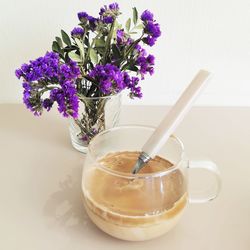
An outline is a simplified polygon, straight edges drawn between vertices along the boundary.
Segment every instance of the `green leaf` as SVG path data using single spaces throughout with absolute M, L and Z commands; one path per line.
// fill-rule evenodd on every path
M 137 32 L 129 32 L 129 34 L 137 34 Z
M 134 25 L 136 25 L 138 20 L 138 12 L 135 6 L 133 9 L 133 21 Z
M 117 45 L 115 44 L 112 45 L 112 50 L 114 57 L 115 59 L 116 57 L 116 59 L 121 57 L 121 53 Z
M 66 62 L 65 59 L 64 55 L 60 54 L 59 53 L 60 58 L 65 62 Z
M 114 26 L 111 38 L 111 40 L 116 38 L 117 31 L 118 29 L 122 29 L 122 25 L 119 24 L 117 20 L 118 19 L 115 19 L 113 25 L 114 23 L 113 27 Z
M 136 72 L 138 72 L 139 69 L 134 65 L 130 65 L 126 68 L 129 70 Z
M 84 49 L 82 41 L 77 38 L 75 38 L 75 41 L 78 47 L 83 61 L 84 61 L 85 56 Z
M 95 42 L 95 46 L 98 47 L 105 47 L 105 40 L 103 39 L 96 39 Z
M 68 53 L 69 58 L 74 61 L 77 62 L 82 62 L 82 61 L 81 57 L 77 54 L 74 52 L 72 51 Z
M 129 32 L 131 25 L 131 18 L 129 18 L 126 23 L 125 26 L 127 31 Z
M 145 26 L 141 23 L 142 24 L 138 24 L 138 25 L 133 28 L 135 29 L 143 29 L 144 27 Z
M 65 44 L 69 46 L 71 45 L 71 41 L 70 38 L 65 31 L 61 30 L 62 39 Z
M 90 39 L 86 36 L 84 40 L 84 44 L 88 47 L 90 46 L 89 40 Z
M 98 55 L 94 49 L 92 48 L 90 48 L 90 58 L 93 63 L 97 64 L 98 62 Z
M 103 56 L 105 52 L 105 47 L 97 47 L 95 48 L 100 55 Z
M 79 48 L 77 46 L 73 45 L 72 46 L 68 46 L 64 48 L 63 49 L 64 52 L 69 52 L 73 50 L 77 50 Z
M 54 52 L 61 53 L 61 51 L 60 47 L 56 41 L 53 41 L 52 45 L 52 49 Z
M 55 37 L 56 40 L 58 44 L 61 48 L 63 48 L 63 44 L 61 38 L 59 37 Z
M 118 19 L 115 19 L 114 26 L 116 29 L 119 29 L 120 26 L 123 26 L 116 20 Z

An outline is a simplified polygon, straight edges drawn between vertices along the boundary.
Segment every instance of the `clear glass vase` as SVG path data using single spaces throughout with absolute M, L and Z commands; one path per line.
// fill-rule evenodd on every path
M 121 94 L 119 94 L 102 97 L 86 97 L 82 96 L 80 99 L 79 108 L 79 117 L 76 119 L 70 118 L 70 128 L 69 126 L 71 141 L 74 148 L 81 152 L 86 153 L 88 145 L 91 139 L 97 134 L 106 129 L 114 127 L 119 121 L 120 112 L 121 106 Z

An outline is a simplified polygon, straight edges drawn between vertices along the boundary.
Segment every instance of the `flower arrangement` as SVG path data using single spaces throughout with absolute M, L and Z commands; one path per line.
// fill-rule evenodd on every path
M 137 9 L 133 7 L 133 18 L 128 18 L 124 28 L 118 21 L 118 16 L 121 15 L 120 9 L 117 3 L 113 3 L 108 6 L 101 7 L 98 18 L 91 16 L 85 12 L 78 12 L 79 25 L 71 31 L 71 38 L 65 31 L 61 30 L 61 37 L 56 37 L 52 45 L 52 52 L 47 52 L 44 56 L 31 61 L 27 64 L 23 64 L 15 73 L 18 78 L 23 80 L 23 101 L 27 108 L 37 116 L 40 116 L 44 110 L 50 111 L 54 103 L 58 103 L 58 111 L 65 117 L 72 117 L 76 123 L 80 126 L 79 138 L 88 141 L 97 133 L 105 127 L 104 123 L 104 110 L 106 99 L 101 99 L 101 97 L 116 95 L 127 88 L 130 98 L 141 98 L 142 94 L 139 80 L 143 80 L 146 74 L 153 75 L 155 59 L 153 55 L 147 53 L 142 45 L 153 46 L 161 34 L 160 27 L 156 22 L 153 15 L 150 11 L 145 10 L 138 19 Z M 80 116 L 79 107 L 79 103 L 85 103 L 85 110 Z

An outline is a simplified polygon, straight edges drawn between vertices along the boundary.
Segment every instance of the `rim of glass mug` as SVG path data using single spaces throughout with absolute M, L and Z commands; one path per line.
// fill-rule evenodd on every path
M 78 96 L 80 100 L 83 99 L 89 100 L 102 99 L 108 99 L 113 97 L 117 97 L 122 95 L 122 92 L 117 93 L 106 96 L 96 97 L 87 97 L 83 95 Z
M 94 137 L 93 137 L 88 146 L 88 151 L 87 155 L 89 155 L 95 162 L 95 166 L 111 174 L 125 178 L 132 178 L 130 179 L 139 178 L 149 178 L 158 177 L 169 174 L 177 169 L 179 169 L 181 164 L 180 164 L 185 158 L 185 154 L 184 145 L 182 141 L 176 136 L 171 134 L 170 138 L 173 140 L 180 146 L 181 150 L 180 159 L 171 167 L 166 170 L 153 173 L 139 173 L 135 174 L 129 173 L 125 173 L 111 169 L 103 165 L 98 162 L 99 159 L 93 156 L 93 145 L 97 139 L 103 135 L 113 131 L 124 129 L 134 129 L 132 128 L 151 130 L 149 131 L 153 131 L 157 128 L 153 126 L 133 125 L 121 125 L 123 126 L 119 126 L 105 130 L 99 133 Z

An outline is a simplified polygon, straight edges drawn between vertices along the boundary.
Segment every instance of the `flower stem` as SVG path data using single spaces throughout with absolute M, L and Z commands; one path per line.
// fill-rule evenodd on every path
M 110 47 L 111 39 L 112 39 L 115 26 L 115 23 L 116 19 L 115 19 L 112 24 L 110 30 L 110 31 L 107 38 L 105 46 L 105 50 L 103 58 L 103 65 L 106 64 L 108 53 L 110 49 Z

